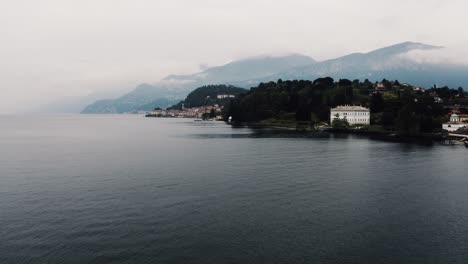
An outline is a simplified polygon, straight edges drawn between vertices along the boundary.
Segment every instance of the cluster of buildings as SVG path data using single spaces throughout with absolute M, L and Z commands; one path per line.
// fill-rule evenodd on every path
M 378 82 L 374 85 L 374 89 L 371 93 L 387 92 L 391 90 L 392 89 L 388 89 L 384 84 L 385 83 Z M 411 86 L 410 84 L 404 83 L 400 85 L 404 87 L 411 87 L 413 91 L 418 92 L 426 93 L 427 92 L 425 88 L 420 87 L 416 86 Z M 434 99 L 436 103 L 443 103 L 443 101 L 438 95 L 436 92 L 430 92 L 429 95 L 431 95 Z
M 385 84 L 381 82 L 378 82 L 374 84 L 374 93 L 379 92 L 384 92 L 392 90 L 386 86 Z M 404 87 L 412 87 L 413 91 L 427 92 L 425 91 L 427 90 L 421 87 L 415 86 L 411 86 L 410 84 L 404 83 L 400 85 Z
M 450 121 L 442 124 L 442 129 L 446 130 L 450 132 L 456 131 L 461 128 L 468 127 L 468 115 L 459 113 L 461 111 L 454 109 L 450 114 Z M 374 85 L 374 93 L 383 92 L 389 91 L 383 82 L 379 82 Z M 443 103 L 443 101 L 436 92 L 432 91 L 428 94 L 433 97 L 435 102 L 441 104 Z M 415 86 L 411 86 L 413 89 L 413 91 L 422 92 L 424 93 L 427 92 L 425 88 Z M 410 85 L 404 82 L 401 86 L 410 87 Z M 347 117 L 349 124 L 351 124 L 349 117 Z M 336 108 L 344 108 L 340 106 Z M 345 109 L 347 110 L 349 115 L 349 109 Z M 341 111 L 335 110 L 337 113 Z M 358 122 L 362 122 L 359 119 Z M 332 120 L 332 117 L 329 118 Z
M 166 110 L 160 109 L 151 111 L 146 114 L 147 117 L 159 117 L 180 118 L 202 118 L 203 114 L 208 114 L 214 112 L 216 116 L 216 119 L 222 119 L 221 114 L 223 106 L 216 104 L 212 106 L 204 106 L 189 108 L 182 107 L 182 110 Z

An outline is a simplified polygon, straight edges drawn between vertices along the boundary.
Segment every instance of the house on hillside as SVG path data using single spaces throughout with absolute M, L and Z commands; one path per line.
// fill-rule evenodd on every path
M 217 94 L 217 99 L 222 99 L 231 98 L 235 98 L 235 95 L 229 94 L 219 94 L 218 96 Z
M 387 91 L 387 89 L 384 83 L 380 82 L 379 82 L 375 84 L 375 91 Z
M 413 91 L 419 92 L 417 91 L 423 92 L 427 91 L 423 88 L 421 87 L 413 87 Z
M 332 123 L 334 119 L 338 118 L 339 119 L 346 119 L 350 125 L 369 125 L 370 123 L 370 110 L 367 108 L 360 106 L 354 106 L 347 105 L 343 106 L 337 106 L 336 108 L 332 108 L 330 111 L 330 124 Z

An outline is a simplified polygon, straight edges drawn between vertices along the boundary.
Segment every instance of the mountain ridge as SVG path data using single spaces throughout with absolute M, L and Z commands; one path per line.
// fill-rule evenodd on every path
M 281 56 L 265 56 L 249 58 L 231 62 L 220 66 L 212 67 L 198 73 L 186 75 L 169 75 L 153 85 L 145 83 L 140 84 L 132 91 L 116 99 L 110 100 L 101 100 L 87 106 L 81 113 L 122 113 L 143 110 L 152 110 L 150 109 L 142 109 L 141 106 L 163 98 L 167 98 L 176 101 L 183 100 L 188 93 L 192 90 L 199 87 L 212 84 L 228 84 L 236 82 L 240 82 L 245 84 L 240 88 L 248 88 L 249 86 L 244 80 L 248 77 L 264 77 L 291 67 L 315 63 L 316 61 L 308 56 L 296 54 Z M 122 107 L 114 107 L 119 104 Z M 166 107 L 161 105 L 160 108 Z
M 168 98 L 174 100 L 182 100 L 191 90 L 205 85 L 216 84 L 222 84 L 231 85 L 243 88 L 249 88 L 257 85 L 262 82 L 275 81 L 279 79 L 301 79 L 310 80 L 329 76 L 335 79 L 345 78 L 378 81 L 384 79 L 395 79 L 426 87 L 436 84 L 455 87 L 462 86 L 468 87 L 468 66 L 455 64 L 445 64 L 423 63 L 412 60 L 406 56 L 409 52 L 419 50 L 429 50 L 444 49 L 440 46 L 435 46 L 417 42 L 404 42 L 363 53 L 354 53 L 336 58 L 321 61 L 317 61 L 308 56 L 297 54 L 282 56 L 258 56 L 230 62 L 223 65 L 209 68 L 193 74 L 183 75 L 168 75 L 160 81 L 154 84 L 142 84 L 132 91 L 113 101 L 106 101 L 107 104 L 123 104 L 129 106 L 127 110 L 135 109 L 142 105 L 163 98 Z M 88 108 L 83 113 L 95 113 Z M 94 107 L 95 110 L 101 107 Z

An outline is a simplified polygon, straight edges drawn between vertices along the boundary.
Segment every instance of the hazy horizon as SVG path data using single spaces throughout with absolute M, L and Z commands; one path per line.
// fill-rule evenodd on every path
M 65 1 L 61 0 L 25 1 L 0 1 L 0 40 L 2 44 L 0 66 L 0 83 L 2 90 L 0 113 L 9 113 L 33 108 L 66 97 L 85 96 L 93 93 L 114 94 L 130 89 L 140 83 L 153 83 L 170 74 L 184 74 L 196 72 L 203 68 L 224 64 L 238 59 L 262 55 L 276 55 L 297 53 L 309 56 L 317 60 L 325 60 L 356 52 L 366 52 L 405 41 L 411 41 L 447 47 L 443 54 L 431 53 L 431 57 L 416 53 L 412 54 L 416 60 L 466 63 L 468 59 L 464 46 L 468 43 L 468 35 L 463 33 L 468 20 L 464 14 L 468 4 L 462 0 L 444 1 L 386 1 L 311 1 L 293 0 L 286 3 L 273 3 L 264 0 L 242 1 L 216 1 L 212 0 L 192 1 Z

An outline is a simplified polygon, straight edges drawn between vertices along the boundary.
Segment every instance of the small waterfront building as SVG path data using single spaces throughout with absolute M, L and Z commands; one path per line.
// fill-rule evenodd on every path
M 450 117 L 450 121 L 447 123 L 442 124 L 442 128 L 450 132 L 453 132 L 461 128 L 468 126 L 468 123 L 463 123 L 459 116 L 455 113 L 453 113 Z
M 336 108 L 332 108 L 330 112 L 330 124 L 332 123 L 335 118 L 344 119 L 346 119 L 350 125 L 370 125 L 370 110 L 367 108 L 360 106 L 352 106 L 347 105 L 343 106 L 337 106 Z

